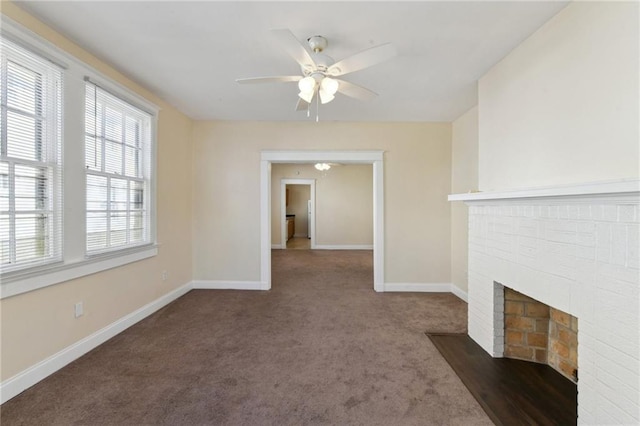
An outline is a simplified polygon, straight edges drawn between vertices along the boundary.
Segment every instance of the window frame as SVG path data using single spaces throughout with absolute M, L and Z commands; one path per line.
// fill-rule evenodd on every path
M 127 147 L 131 147 L 124 138 L 120 141 L 109 140 L 104 129 L 106 109 L 110 107 L 106 102 L 102 107 L 102 135 L 91 134 L 95 138 L 101 137 L 101 166 L 97 169 L 85 166 L 85 176 L 87 180 L 89 176 L 106 179 L 107 197 L 105 210 L 93 210 L 86 207 L 86 219 L 88 224 L 88 217 L 90 213 L 103 213 L 107 216 L 106 243 L 110 240 L 109 233 L 111 229 L 111 216 L 113 211 L 111 207 L 110 192 L 113 180 L 122 180 L 127 182 L 126 201 L 128 207 L 130 203 L 130 185 L 135 182 L 144 184 L 144 189 L 142 203 L 141 216 L 144 224 L 143 231 L 145 237 L 142 242 L 113 246 L 108 245 L 102 249 L 90 250 L 88 241 L 89 233 L 85 233 L 87 240 L 86 254 L 90 257 L 120 250 L 149 244 L 152 239 L 150 217 L 151 213 L 150 204 L 150 189 L 154 167 L 151 163 L 153 137 L 151 129 L 152 114 L 130 103 L 121 97 L 106 90 L 88 78 L 84 78 L 86 82 L 85 88 L 92 87 L 95 92 L 95 102 L 97 102 L 98 90 L 102 91 L 104 96 L 114 97 L 117 102 L 125 103 L 127 107 L 136 110 L 129 116 L 138 115 L 141 120 L 145 122 L 143 128 L 139 130 L 141 136 L 148 136 L 149 141 L 141 140 L 139 145 L 132 148 L 140 150 L 137 167 L 140 171 L 138 176 L 127 175 L 125 171 L 126 167 L 125 159 Z M 122 151 L 121 170 L 122 174 L 106 170 L 107 159 L 106 154 L 106 143 L 118 143 Z M 127 208 L 124 212 L 127 218 L 126 235 L 129 235 L 129 220 L 132 213 L 136 213 L 136 209 Z M 86 138 L 90 133 L 85 122 L 84 130 Z M 123 115 L 123 119 L 126 120 L 127 115 Z M 123 132 L 126 127 L 123 122 Z M 85 187 L 89 187 L 88 182 Z
M 1 14 L 0 29 L 2 36 L 63 68 L 62 112 L 62 202 L 62 262 L 5 272 L 0 270 L 0 299 L 31 291 L 152 257 L 158 254 L 156 193 L 157 181 L 157 127 L 160 108 L 137 93 L 116 82 L 91 66 L 49 42 L 6 16 Z M 150 138 L 149 213 L 149 242 L 138 246 L 128 246 L 104 252 L 88 254 L 86 248 L 86 181 L 84 135 L 85 82 L 86 78 L 113 95 L 150 114 Z
M 38 215 L 45 214 L 49 236 L 46 241 L 48 248 L 45 255 L 25 261 L 19 261 L 0 267 L 9 272 L 35 268 L 61 262 L 63 249 L 62 208 L 61 202 L 62 192 L 62 119 L 65 110 L 62 105 L 64 70 L 56 64 L 40 64 L 48 60 L 7 37 L 8 42 L 25 51 L 16 53 L 17 57 L 9 54 L 6 61 L 2 61 L 2 67 L 7 67 L 3 80 L 1 97 L 7 102 L 2 115 L 2 126 L 8 126 L 10 114 L 17 117 L 30 118 L 35 122 L 44 123 L 46 131 L 40 134 L 44 154 L 41 159 L 36 158 L 30 159 L 13 156 L 8 152 L 7 128 L 0 144 L 6 155 L 2 160 L 7 166 L 7 188 L 9 195 L 7 217 L 9 221 L 9 257 L 13 259 L 17 258 L 16 221 L 19 216 L 25 214 Z M 34 106 L 37 110 L 31 113 L 8 105 L 9 89 L 8 84 L 9 62 L 27 71 L 41 76 L 38 83 L 40 87 L 34 94 L 40 93 L 48 100 L 42 104 L 35 102 Z M 21 168 L 39 169 L 47 175 L 44 197 L 47 205 L 29 210 L 17 209 L 17 179 L 19 175 L 16 169 Z M 38 57 L 33 60 L 30 56 Z

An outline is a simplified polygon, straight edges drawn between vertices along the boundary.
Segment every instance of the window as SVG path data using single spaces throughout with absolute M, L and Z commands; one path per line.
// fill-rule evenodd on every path
M 0 222 L 1 270 L 12 271 L 62 260 L 61 183 L 62 88 L 62 72 L 59 67 L 3 37 L 0 41 L 1 45 L 0 86 L 1 107 L 0 152 Z
M 86 246 L 88 254 L 124 247 L 150 243 L 149 220 L 149 208 L 150 164 L 151 116 L 90 82 L 86 82 L 85 118 L 86 211 Z
M 135 93 L 114 82 L 95 69 L 39 37 L 4 15 L 0 15 L 0 299 L 120 266 L 157 255 L 155 224 L 155 135 L 158 107 Z

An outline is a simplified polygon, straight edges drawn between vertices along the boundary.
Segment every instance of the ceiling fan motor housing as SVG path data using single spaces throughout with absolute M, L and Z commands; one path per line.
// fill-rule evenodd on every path
M 328 42 L 326 38 L 322 36 L 317 35 L 308 38 L 307 41 L 312 51 L 311 56 L 315 64 L 305 64 L 300 67 L 305 76 L 311 75 L 318 80 L 318 76 L 314 75 L 320 73 L 324 76 L 330 66 L 334 64 L 335 60 L 329 56 L 323 53 L 324 49 L 328 46 Z
M 309 46 L 310 46 L 312 51 L 317 53 L 321 52 L 328 46 L 328 42 L 326 38 L 322 36 L 318 35 L 314 36 L 312 36 L 307 39 Z

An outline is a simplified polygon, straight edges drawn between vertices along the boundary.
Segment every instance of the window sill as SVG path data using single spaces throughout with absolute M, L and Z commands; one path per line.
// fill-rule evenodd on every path
M 155 256 L 158 252 L 158 244 L 152 244 L 105 254 L 92 256 L 88 259 L 61 265 L 50 266 L 39 270 L 12 274 L 2 278 L 2 283 L 0 287 L 0 299 L 6 298 L 53 285 L 99 272 L 118 267 Z

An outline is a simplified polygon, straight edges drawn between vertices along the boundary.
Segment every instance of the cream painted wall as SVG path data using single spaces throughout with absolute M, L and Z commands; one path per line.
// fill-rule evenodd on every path
M 151 93 L 131 81 L 9 2 L 2 1 L 2 13 L 38 34 L 161 107 L 158 123 L 158 179 L 157 202 L 159 254 L 155 257 L 92 275 L 1 300 L 1 377 L 3 381 L 86 337 L 126 315 L 191 281 L 192 251 L 191 237 L 192 197 L 191 120 Z M 73 314 L 74 303 L 83 300 L 85 314 L 76 320 Z M 168 271 L 168 280 L 161 281 L 162 270 Z
M 316 184 L 316 246 L 329 245 L 356 245 L 373 246 L 373 165 L 348 165 L 340 167 L 334 167 L 323 174 Z
M 286 187 L 289 191 L 289 203 L 285 210 L 287 215 L 291 214 L 295 215 L 294 225 L 294 237 L 308 237 L 308 200 L 310 200 L 310 185 L 287 185 Z M 277 219 L 280 215 L 275 215 Z
M 195 122 L 193 130 L 194 156 L 194 193 L 199 195 L 194 200 L 194 279 L 207 280 L 260 281 L 260 150 L 384 150 L 385 232 L 385 282 L 390 283 L 450 283 L 450 228 L 451 210 L 447 198 L 451 188 L 451 125 L 447 123 L 370 123 L 308 122 L 297 123 L 243 122 Z
M 272 204 L 271 208 L 272 236 L 272 244 L 280 245 L 280 179 L 287 178 L 316 179 L 316 245 L 373 245 L 373 170 L 371 165 L 345 165 L 332 167 L 328 172 L 321 172 L 315 169 L 313 165 L 307 164 L 272 164 Z
M 478 108 L 474 107 L 461 116 L 452 123 L 452 170 L 451 177 L 452 193 L 463 193 L 477 191 L 478 187 Z M 451 235 L 451 271 L 452 283 L 462 291 L 467 292 L 468 284 L 468 207 L 462 202 L 452 202 Z
M 479 82 L 479 187 L 484 191 L 640 177 L 639 122 L 639 35 L 638 2 L 572 2 L 489 71 Z

